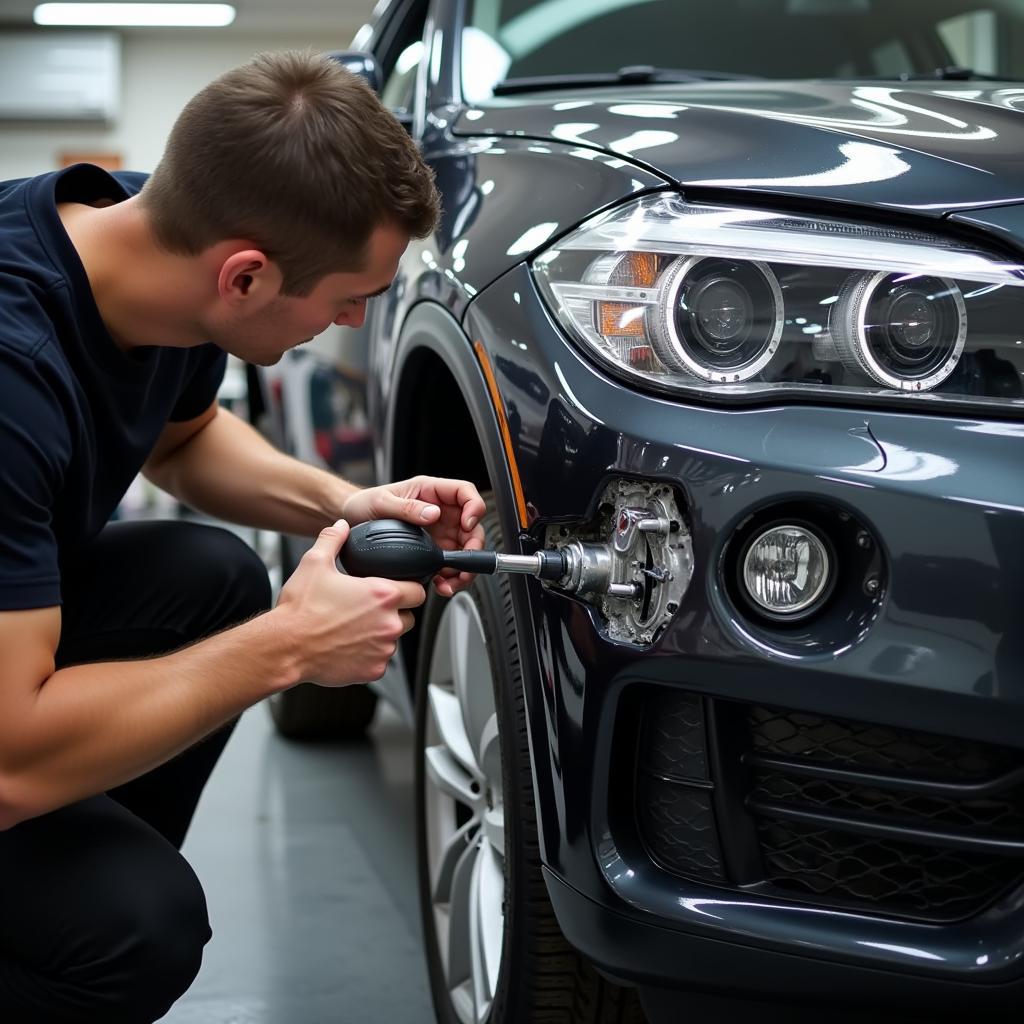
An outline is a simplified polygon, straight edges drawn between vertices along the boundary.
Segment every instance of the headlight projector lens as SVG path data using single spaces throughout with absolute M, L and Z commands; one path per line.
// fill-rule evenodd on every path
M 659 312 L 655 318 L 654 345 L 658 357 L 669 367 L 711 383 L 737 383 L 751 379 L 764 369 L 778 348 L 784 325 L 782 292 L 775 275 L 766 264 L 722 258 L 691 257 L 678 260 L 664 275 Z
M 833 309 L 831 333 L 843 363 L 850 369 L 864 373 L 878 383 L 901 391 L 928 391 L 945 381 L 956 368 L 964 348 L 967 331 L 967 313 L 962 293 L 954 282 L 944 278 L 881 273 L 853 275 L 844 283 Z
M 794 524 L 773 525 L 756 535 L 746 549 L 741 562 L 741 582 L 747 596 L 756 607 L 774 617 L 790 617 L 809 612 L 828 593 L 834 570 L 828 549 L 822 539 L 806 527 Z

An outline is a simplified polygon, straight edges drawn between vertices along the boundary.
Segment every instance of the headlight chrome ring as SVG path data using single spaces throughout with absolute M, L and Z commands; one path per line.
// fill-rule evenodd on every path
M 968 323 L 965 303 L 958 285 L 950 279 L 928 276 L 912 277 L 884 272 L 851 275 L 843 285 L 833 309 L 830 331 L 842 362 L 848 368 L 865 374 L 877 383 L 901 391 L 928 391 L 945 381 L 956 368 L 965 346 Z
M 663 274 L 658 309 L 647 314 L 652 322 L 652 341 L 658 358 L 669 367 L 710 383 L 725 384 L 747 382 L 767 366 L 780 345 L 784 325 L 783 296 L 776 276 L 766 263 L 715 257 L 697 256 L 680 258 Z

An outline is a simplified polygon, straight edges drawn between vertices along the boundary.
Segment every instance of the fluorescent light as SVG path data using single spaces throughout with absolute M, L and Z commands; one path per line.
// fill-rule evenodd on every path
M 235 8 L 229 4 L 217 3 L 202 3 L 67 2 L 63 3 L 42 3 L 35 8 L 33 18 L 38 25 L 115 26 L 221 27 L 231 24 L 235 17 Z

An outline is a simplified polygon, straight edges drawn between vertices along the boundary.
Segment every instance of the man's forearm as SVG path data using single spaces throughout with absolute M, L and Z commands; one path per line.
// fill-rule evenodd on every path
M 237 524 L 313 537 L 325 526 L 339 518 L 345 500 L 358 489 L 335 475 L 281 453 L 248 424 L 222 408 L 206 426 L 157 465 L 146 465 L 146 477 L 191 507 L 208 514 Z
M 299 681 L 298 659 L 272 611 L 180 651 L 150 660 L 87 664 L 57 670 L 16 709 L 0 732 L 4 756 L 0 759 L 0 829 L 126 782 L 175 756 L 259 700 Z

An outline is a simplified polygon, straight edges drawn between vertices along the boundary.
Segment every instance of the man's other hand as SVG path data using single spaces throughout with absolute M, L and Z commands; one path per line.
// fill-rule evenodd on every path
M 468 481 L 422 476 L 406 480 L 364 489 L 352 495 L 346 502 L 341 514 L 352 525 L 376 519 L 398 519 L 424 527 L 441 548 L 447 550 L 481 550 L 484 543 L 484 534 L 479 522 L 485 511 L 485 504 L 475 486 Z M 444 568 L 433 580 L 437 593 L 448 598 L 472 581 L 472 574 Z

